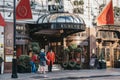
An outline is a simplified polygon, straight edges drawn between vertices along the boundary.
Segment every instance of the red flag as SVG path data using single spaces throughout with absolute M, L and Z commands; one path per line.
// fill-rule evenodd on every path
M 97 18 L 97 26 L 106 25 L 113 25 L 114 23 L 114 18 L 113 7 L 112 0 L 109 1 L 111 2 L 107 3 L 109 4 L 105 6 L 105 7 Z
M 17 20 L 26 19 L 32 19 L 32 13 L 29 0 L 20 0 L 20 1 L 17 6 L 16 9 L 16 18 Z
M 0 15 L 0 24 L 1 26 L 5 26 L 5 22 L 1 14 Z

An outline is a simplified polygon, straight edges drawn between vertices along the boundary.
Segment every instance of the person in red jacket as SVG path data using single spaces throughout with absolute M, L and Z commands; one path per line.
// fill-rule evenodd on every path
M 48 72 L 52 72 L 52 66 L 55 60 L 55 54 L 52 50 L 51 48 L 50 51 L 47 52 L 47 59 L 50 61 L 47 61 L 48 68 Z
M 37 71 L 35 63 L 37 60 L 37 56 L 34 52 L 33 54 L 32 52 L 31 59 L 30 63 L 32 68 L 32 72 L 35 73 Z

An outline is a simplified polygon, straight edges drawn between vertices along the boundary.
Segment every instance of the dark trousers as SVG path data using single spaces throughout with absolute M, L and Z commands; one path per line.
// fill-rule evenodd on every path
M 52 72 L 52 61 L 50 61 L 50 65 L 48 65 L 48 72 Z

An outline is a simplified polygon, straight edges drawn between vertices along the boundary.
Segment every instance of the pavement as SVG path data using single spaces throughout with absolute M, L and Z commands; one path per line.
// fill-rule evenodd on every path
M 77 70 L 62 70 L 50 72 L 46 72 L 46 74 L 41 74 L 37 72 L 38 73 L 17 73 L 18 77 L 19 78 L 11 78 L 11 75 L 13 74 L 9 73 L 0 74 L 0 80 L 120 80 L 120 68 L 116 69 L 114 68 L 110 68 L 112 69 L 95 69 L 83 70 L 85 69 Z

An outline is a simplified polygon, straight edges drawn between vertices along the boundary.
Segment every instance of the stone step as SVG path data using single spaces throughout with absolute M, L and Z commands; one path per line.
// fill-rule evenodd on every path
M 58 71 L 62 69 L 62 67 L 58 64 L 54 64 L 52 70 L 54 71 Z
M 62 70 L 62 68 L 60 64 L 54 64 L 52 68 L 52 71 L 57 71 Z M 48 71 L 48 65 L 45 66 L 45 71 Z M 39 68 L 38 71 L 40 70 Z

